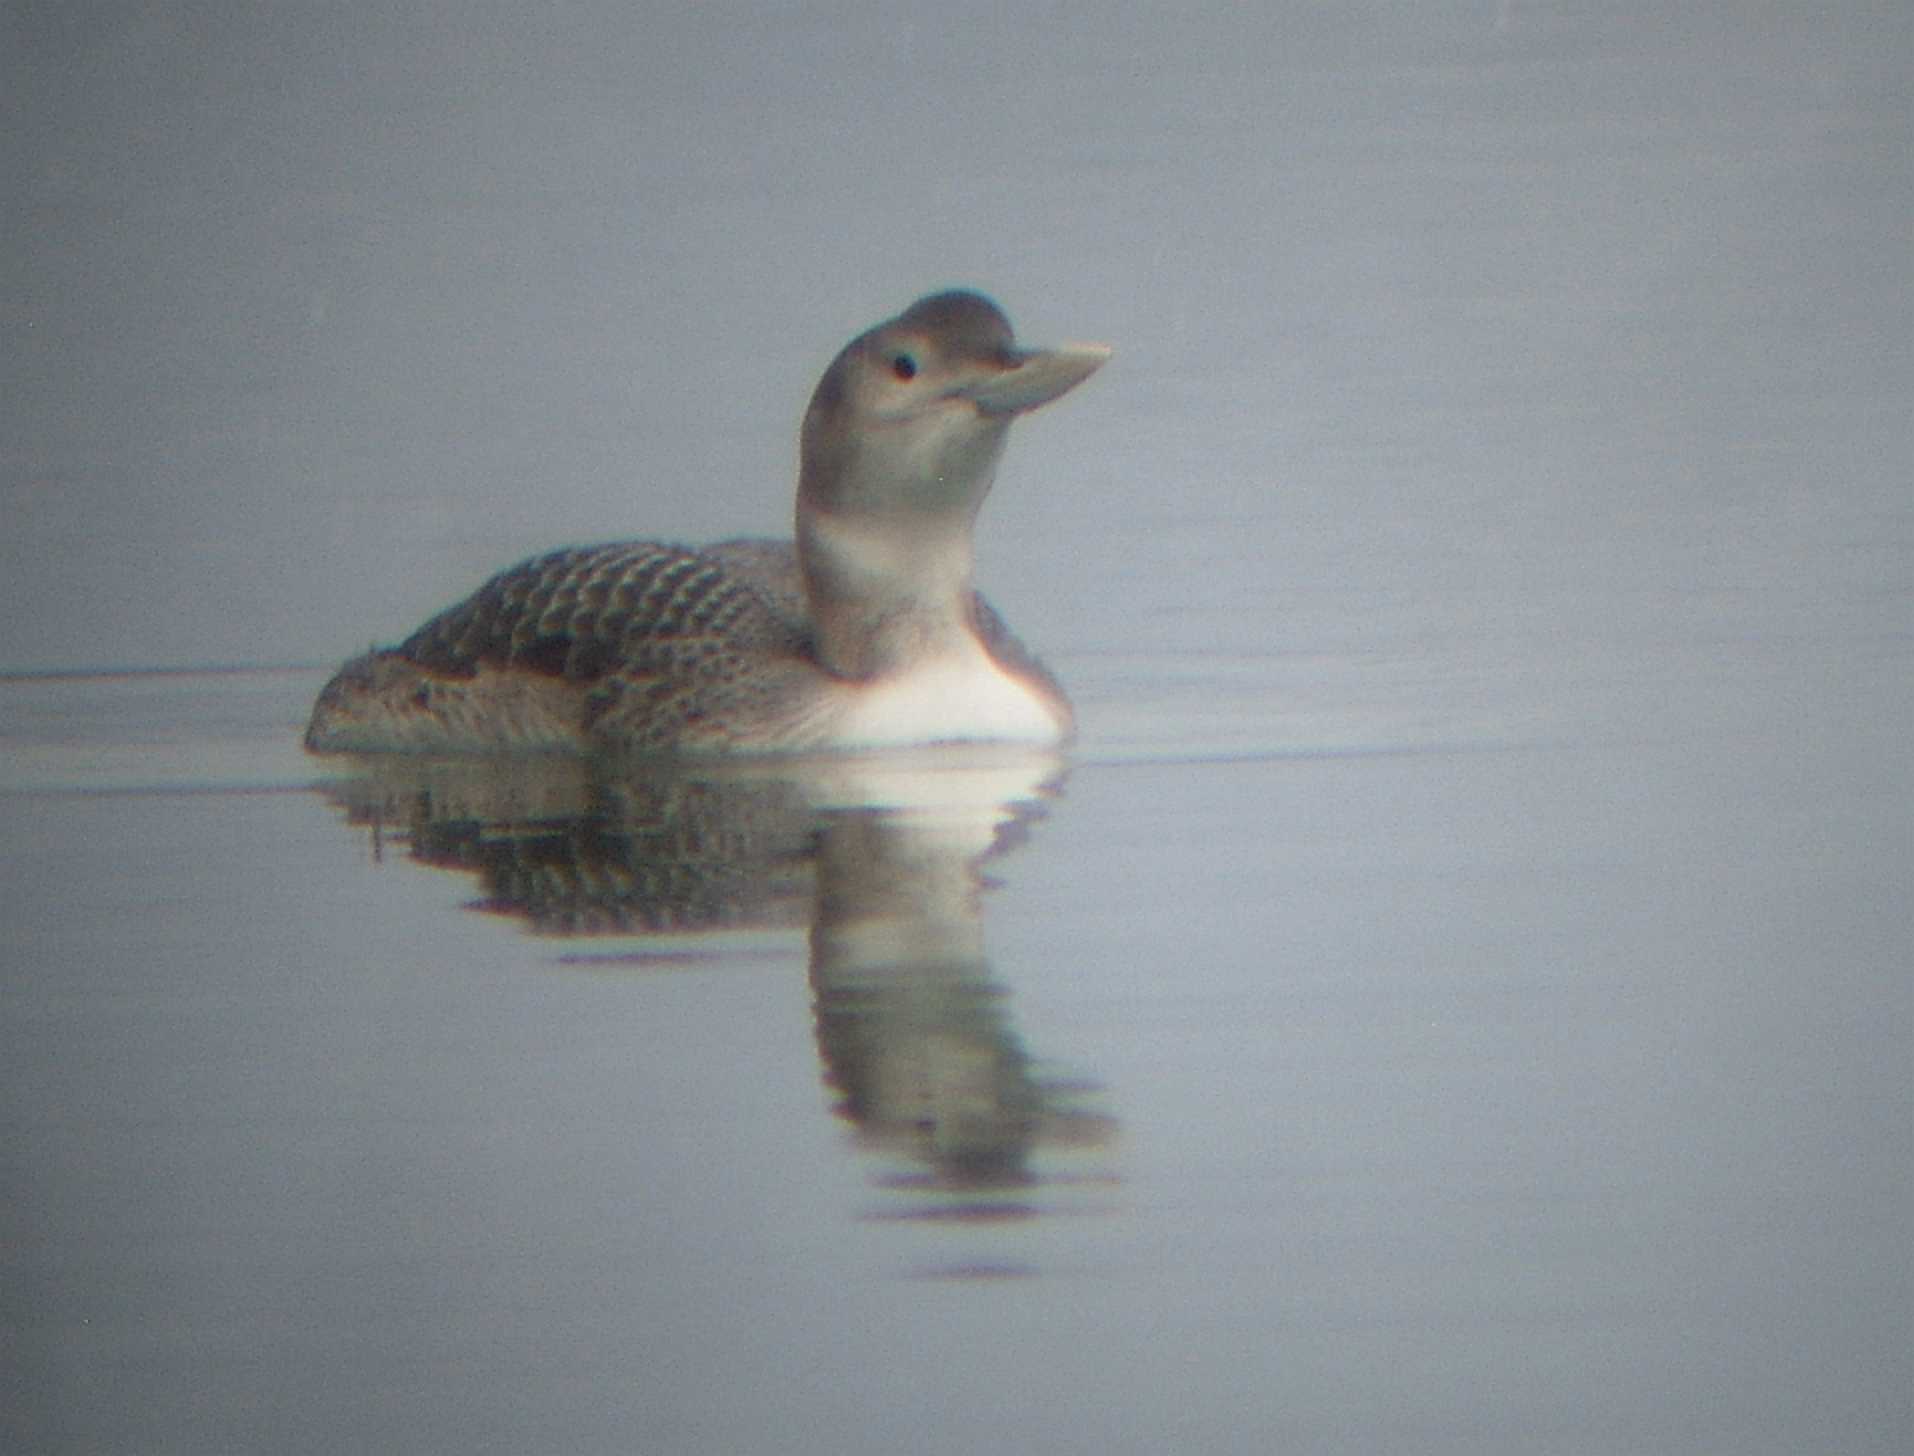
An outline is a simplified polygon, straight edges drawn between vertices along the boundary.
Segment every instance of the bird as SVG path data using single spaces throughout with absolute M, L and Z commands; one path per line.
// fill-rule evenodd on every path
M 983 741 L 1059 747 L 1074 735 L 1074 714 L 1065 690 L 974 587 L 974 527 L 1015 420 L 1073 390 L 1112 357 L 1107 345 L 1020 348 L 1004 311 L 980 292 L 935 292 L 851 340 L 823 373 L 801 421 L 794 540 L 738 538 L 698 548 L 646 540 L 553 550 L 505 569 L 402 641 L 348 660 L 319 693 L 303 741 L 314 754 L 560 750 L 706 755 L 799 754 Z

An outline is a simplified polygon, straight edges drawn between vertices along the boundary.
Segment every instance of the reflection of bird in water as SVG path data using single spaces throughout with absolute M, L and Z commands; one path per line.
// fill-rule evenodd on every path
M 377 840 L 402 836 L 416 861 L 477 875 L 482 889 L 472 908 L 519 917 L 540 933 L 565 936 L 691 934 L 728 929 L 799 929 L 808 919 L 812 897 L 814 826 L 809 808 L 788 780 L 768 776 L 733 781 L 662 772 L 602 777 L 582 758 L 430 760 L 401 755 L 359 760 L 360 773 L 329 786 L 353 822 L 373 827 Z
M 840 1109 L 868 1143 L 907 1154 L 933 1170 L 942 1186 L 961 1189 L 1015 1186 L 1028 1181 L 1027 1157 L 1039 1142 L 1103 1141 L 1108 1120 L 1073 1105 L 1075 1087 L 1041 1082 L 1007 1016 L 1006 989 L 995 977 L 983 946 L 979 859 L 971 827 L 903 816 L 843 816 L 820 843 L 817 912 L 811 928 L 811 965 L 819 1043 L 831 1082 L 842 1095 Z
M 973 528 L 1015 417 L 1063 395 L 1108 359 L 1100 345 L 1021 350 L 997 306 L 975 293 L 932 295 L 847 345 L 820 380 L 803 421 L 795 542 L 733 541 L 700 550 L 643 542 L 558 551 L 509 569 L 393 647 L 349 661 L 320 693 L 306 734 L 307 747 L 320 752 L 606 746 L 724 753 L 859 748 L 967 740 L 1054 744 L 1068 738 L 1074 718 L 1061 688 L 972 588 Z
M 1032 1211 L 1000 1197 L 1046 1182 L 1030 1170 L 1035 1152 L 1103 1146 L 1114 1124 L 1093 1106 L 1095 1086 L 1044 1075 L 1012 1025 L 1009 996 L 984 951 L 982 864 L 1018 845 L 1053 788 L 1058 763 L 1048 755 L 978 750 L 982 761 L 946 760 L 922 773 L 883 759 L 606 769 L 586 758 L 433 760 L 405 755 L 360 761 L 361 773 L 331 787 L 354 821 L 407 840 L 417 860 L 478 875 L 484 888 L 474 907 L 521 917 L 540 932 L 562 936 L 638 936 L 641 944 L 565 956 L 600 966 L 682 960 L 698 933 L 808 928 L 816 1036 L 826 1078 L 864 1147 L 907 1158 L 921 1173 L 887 1176 L 886 1183 L 939 1195 L 993 1194 L 987 1217 Z M 919 1211 L 933 1217 L 976 1217 L 983 1202 L 936 1203 Z

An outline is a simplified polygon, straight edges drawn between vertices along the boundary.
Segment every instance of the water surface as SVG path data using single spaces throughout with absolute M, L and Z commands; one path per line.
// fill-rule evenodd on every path
M 1035 10 L 1009 21 L 948 6 L 659 18 L 620 4 L 543 10 L 413 3 L 366 15 L 14 7 L 1 30 L 9 176 L 0 591 L 0 1107 L 4 1107 L 0 1447 L 24 1450 L 1900 1452 L 1912 1444 L 1914 941 L 1914 544 L 1909 17 L 1898 7 L 1481 5 Z M 575 540 L 782 531 L 796 418 L 817 371 L 851 332 L 948 282 L 992 290 L 1031 339 L 1108 338 L 1117 358 L 1072 398 L 1019 426 L 980 529 L 981 583 L 1072 690 L 1084 736 L 1060 762 L 878 761 L 691 774 L 318 763 L 297 736 L 330 663 L 408 629 L 508 561 Z

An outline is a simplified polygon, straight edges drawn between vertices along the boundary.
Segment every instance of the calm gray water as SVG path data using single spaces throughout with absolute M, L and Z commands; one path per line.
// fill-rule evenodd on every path
M 1080 1452 L 1902 1452 L 1914 1444 L 1914 770 L 1914 14 L 1900 6 L 1483 4 L 1326 7 L 730 8 L 671 19 L 631 6 L 7 7 L 0 15 L 6 185 L 0 431 L 0 1448 L 25 1451 Z M 297 733 L 331 662 L 411 626 L 509 560 L 568 541 L 782 530 L 797 417 L 817 371 L 852 332 L 948 282 L 992 291 L 1030 339 L 1105 338 L 1118 356 L 1073 397 L 1019 426 L 981 537 L 983 585 L 1073 691 L 1084 737 L 1065 759 L 927 756 L 674 777 L 572 766 L 359 768 L 307 759 Z

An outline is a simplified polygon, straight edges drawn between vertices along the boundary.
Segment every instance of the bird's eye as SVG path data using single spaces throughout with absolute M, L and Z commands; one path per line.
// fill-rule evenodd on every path
M 892 357 L 891 368 L 894 375 L 898 380 L 907 381 L 913 379 L 919 370 L 915 357 L 908 353 L 898 353 Z

